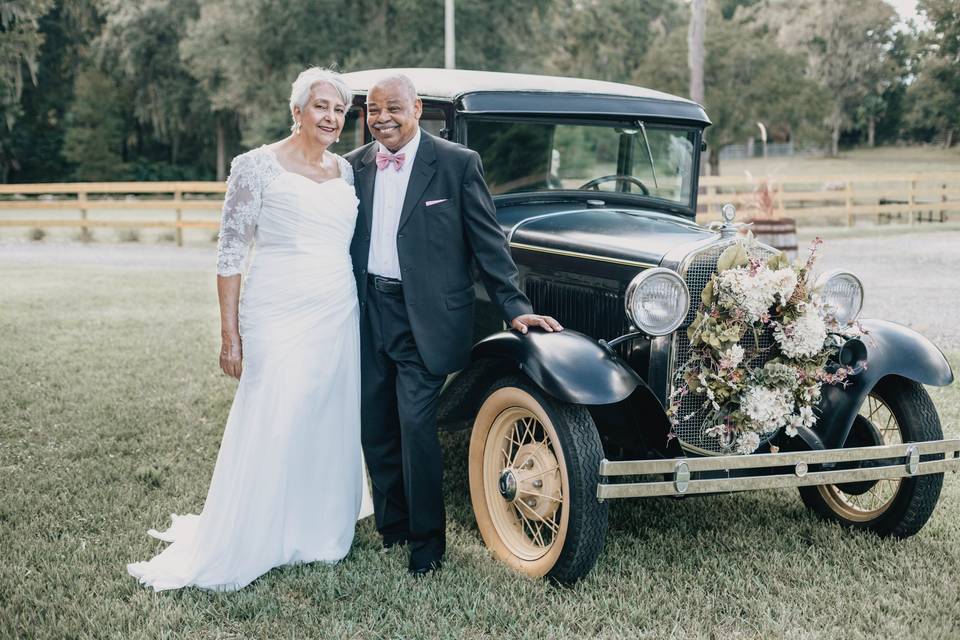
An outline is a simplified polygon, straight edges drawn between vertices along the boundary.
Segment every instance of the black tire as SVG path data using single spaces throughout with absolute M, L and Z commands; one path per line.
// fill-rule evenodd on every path
M 881 536 L 905 538 L 916 534 L 930 518 L 940 495 L 944 476 L 940 473 L 900 479 L 894 495 L 882 507 L 857 513 L 845 507 L 842 497 L 863 494 L 868 489 L 858 482 L 846 486 L 852 494 L 843 493 L 844 485 L 835 485 L 800 487 L 799 491 L 804 504 L 822 518 L 853 528 L 870 530 Z M 921 384 L 898 376 L 887 376 L 869 392 L 874 402 L 880 400 L 894 419 L 902 442 L 918 442 L 942 439 L 942 429 L 935 406 Z M 845 446 L 879 445 L 886 442 L 851 442 L 851 438 L 863 440 L 864 428 L 870 429 L 871 422 L 861 415 Z M 941 453 L 929 459 L 942 459 Z M 873 427 L 871 431 L 879 434 L 879 430 Z
M 470 491 L 478 526 L 486 544 L 498 558 L 522 573 L 536 577 L 545 576 L 560 584 L 572 584 L 587 574 L 595 564 L 604 546 L 608 524 L 608 505 L 599 501 L 596 496 L 603 450 L 597 429 L 589 412 L 585 407 L 558 401 L 542 391 L 525 376 L 511 375 L 496 382 L 487 393 L 477 415 L 470 444 Z M 508 527 L 504 527 L 501 509 L 508 511 L 513 503 L 501 493 L 492 493 L 490 473 L 497 464 L 483 461 L 492 449 L 499 452 L 498 429 L 505 428 L 511 411 L 530 409 L 542 418 L 537 422 L 550 439 L 549 451 L 560 450 L 554 456 L 567 488 L 557 513 L 568 513 L 558 521 L 564 535 L 553 535 L 553 543 L 560 549 L 544 546 L 545 552 L 540 558 L 525 557 L 513 551 L 518 546 Z M 500 513 L 499 521 L 493 511 Z

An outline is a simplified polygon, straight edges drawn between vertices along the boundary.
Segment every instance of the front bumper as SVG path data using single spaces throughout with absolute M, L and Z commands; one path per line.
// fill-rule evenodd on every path
M 628 461 L 601 461 L 600 470 L 601 482 L 598 486 L 597 497 L 601 500 L 640 497 L 673 496 L 857 482 L 901 478 L 960 470 L 960 439 L 952 439 L 879 446 L 795 452 Z M 621 479 L 629 475 L 628 482 L 610 482 L 611 477 Z M 931 459 L 942 453 L 941 459 Z M 860 465 L 849 469 L 851 463 Z M 834 468 L 839 464 L 846 468 Z

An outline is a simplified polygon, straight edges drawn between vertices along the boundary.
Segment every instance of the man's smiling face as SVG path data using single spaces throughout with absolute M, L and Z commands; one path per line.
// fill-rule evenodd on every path
M 367 97 L 367 124 L 374 138 L 392 152 L 396 152 L 411 140 L 416 134 L 422 112 L 422 104 L 410 82 L 400 78 L 389 78 L 378 83 L 371 88 Z

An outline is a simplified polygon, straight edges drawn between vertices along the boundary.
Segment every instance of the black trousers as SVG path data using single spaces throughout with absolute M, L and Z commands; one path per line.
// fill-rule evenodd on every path
M 410 569 L 417 569 L 441 560 L 445 551 L 445 515 L 442 491 L 443 462 L 436 421 L 437 401 L 446 376 L 430 374 L 420 358 L 407 316 L 402 292 L 388 293 L 377 290 L 372 284 L 368 288 L 367 303 L 361 317 L 362 415 L 362 443 L 367 466 L 371 476 L 376 525 L 386 544 L 408 541 L 410 548 Z

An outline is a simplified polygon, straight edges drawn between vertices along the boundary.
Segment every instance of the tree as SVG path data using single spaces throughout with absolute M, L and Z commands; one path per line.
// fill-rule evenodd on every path
M 542 72 L 628 83 L 634 77 L 637 66 L 653 42 L 667 31 L 687 23 L 684 8 L 677 0 L 661 2 L 650 0 L 625 0 L 614 3 L 602 0 L 559 0 L 541 10 L 549 15 L 542 32 L 544 37 L 535 43 L 543 60 Z
M 168 160 L 173 166 L 179 162 L 184 139 L 201 130 L 210 128 L 211 120 L 204 93 L 181 62 L 178 47 L 180 37 L 188 21 L 195 18 L 199 11 L 197 0 L 144 0 L 134 3 L 123 0 L 103 0 L 103 13 L 105 20 L 102 31 L 95 43 L 95 55 L 100 67 L 126 84 L 133 97 L 130 107 L 138 125 L 149 127 L 154 136 L 168 145 Z
M 917 77 L 908 90 L 908 96 L 912 105 L 907 121 L 914 129 L 931 130 L 942 134 L 944 146 L 950 147 L 960 126 L 960 8 L 953 0 L 919 0 L 918 10 L 925 15 L 932 28 L 919 35 L 921 52 Z
M 841 3 L 830 0 L 811 0 L 805 3 L 772 3 L 764 6 L 759 13 L 778 31 L 778 42 L 793 52 L 801 52 L 807 56 L 811 76 L 825 89 L 831 101 L 827 121 L 831 136 L 830 154 L 834 156 L 838 155 L 840 134 L 844 126 L 853 122 L 858 108 L 865 97 L 875 90 L 877 76 L 882 76 L 886 67 L 891 46 L 896 16 L 894 9 L 882 0 L 851 0 Z
M 24 86 L 24 71 L 33 85 L 37 82 L 39 53 L 44 38 L 39 29 L 39 20 L 52 6 L 52 0 L 21 0 L 12 2 L 0 0 L 0 86 L 0 126 L 6 129 L 0 136 L 0 178 L 6 182 L 9 171 L 17 166 L 17 160 L 11 149 L 9 134 L 22 111 L 20 103 Z
M 789 136 L 800 134 L 812 136 L 812 124 L 822 117 L 824 101 L 822 93 L 816 85 L 805 77 L 805 61 L 802 55 L 785 51 L 776 43 L 773 34 L 767 33 L 747 17 L 741 16 L 725 21 L 715 9 L 708 19 L 710 26 L 706 34 L 706 60 L 704 70 L 705 106 L 713 124 L 707 131 L 709 169 L 715 175 L 719 173 L 719 153 L 723 146 L 744 140 L 756 131 L 756 122 L 762 121 L 771 129 Z M 654 42 L 635 75 L 637 83 L 680 95 L 685 94 L 689 81 L 686 29 L 676 29 Z
M 106 74 L 94 68 L 87 68 L 77 75 L 74 90 L 75 100 L 66 118 L 67 128 L 64 144 L 64 156 L 76 165 L 75 178 L 82 180 L 112 180 L 126 178 L 124 169 L 126 134 L 130 112 L 127 107 L 131 96 L 125 95 Z

